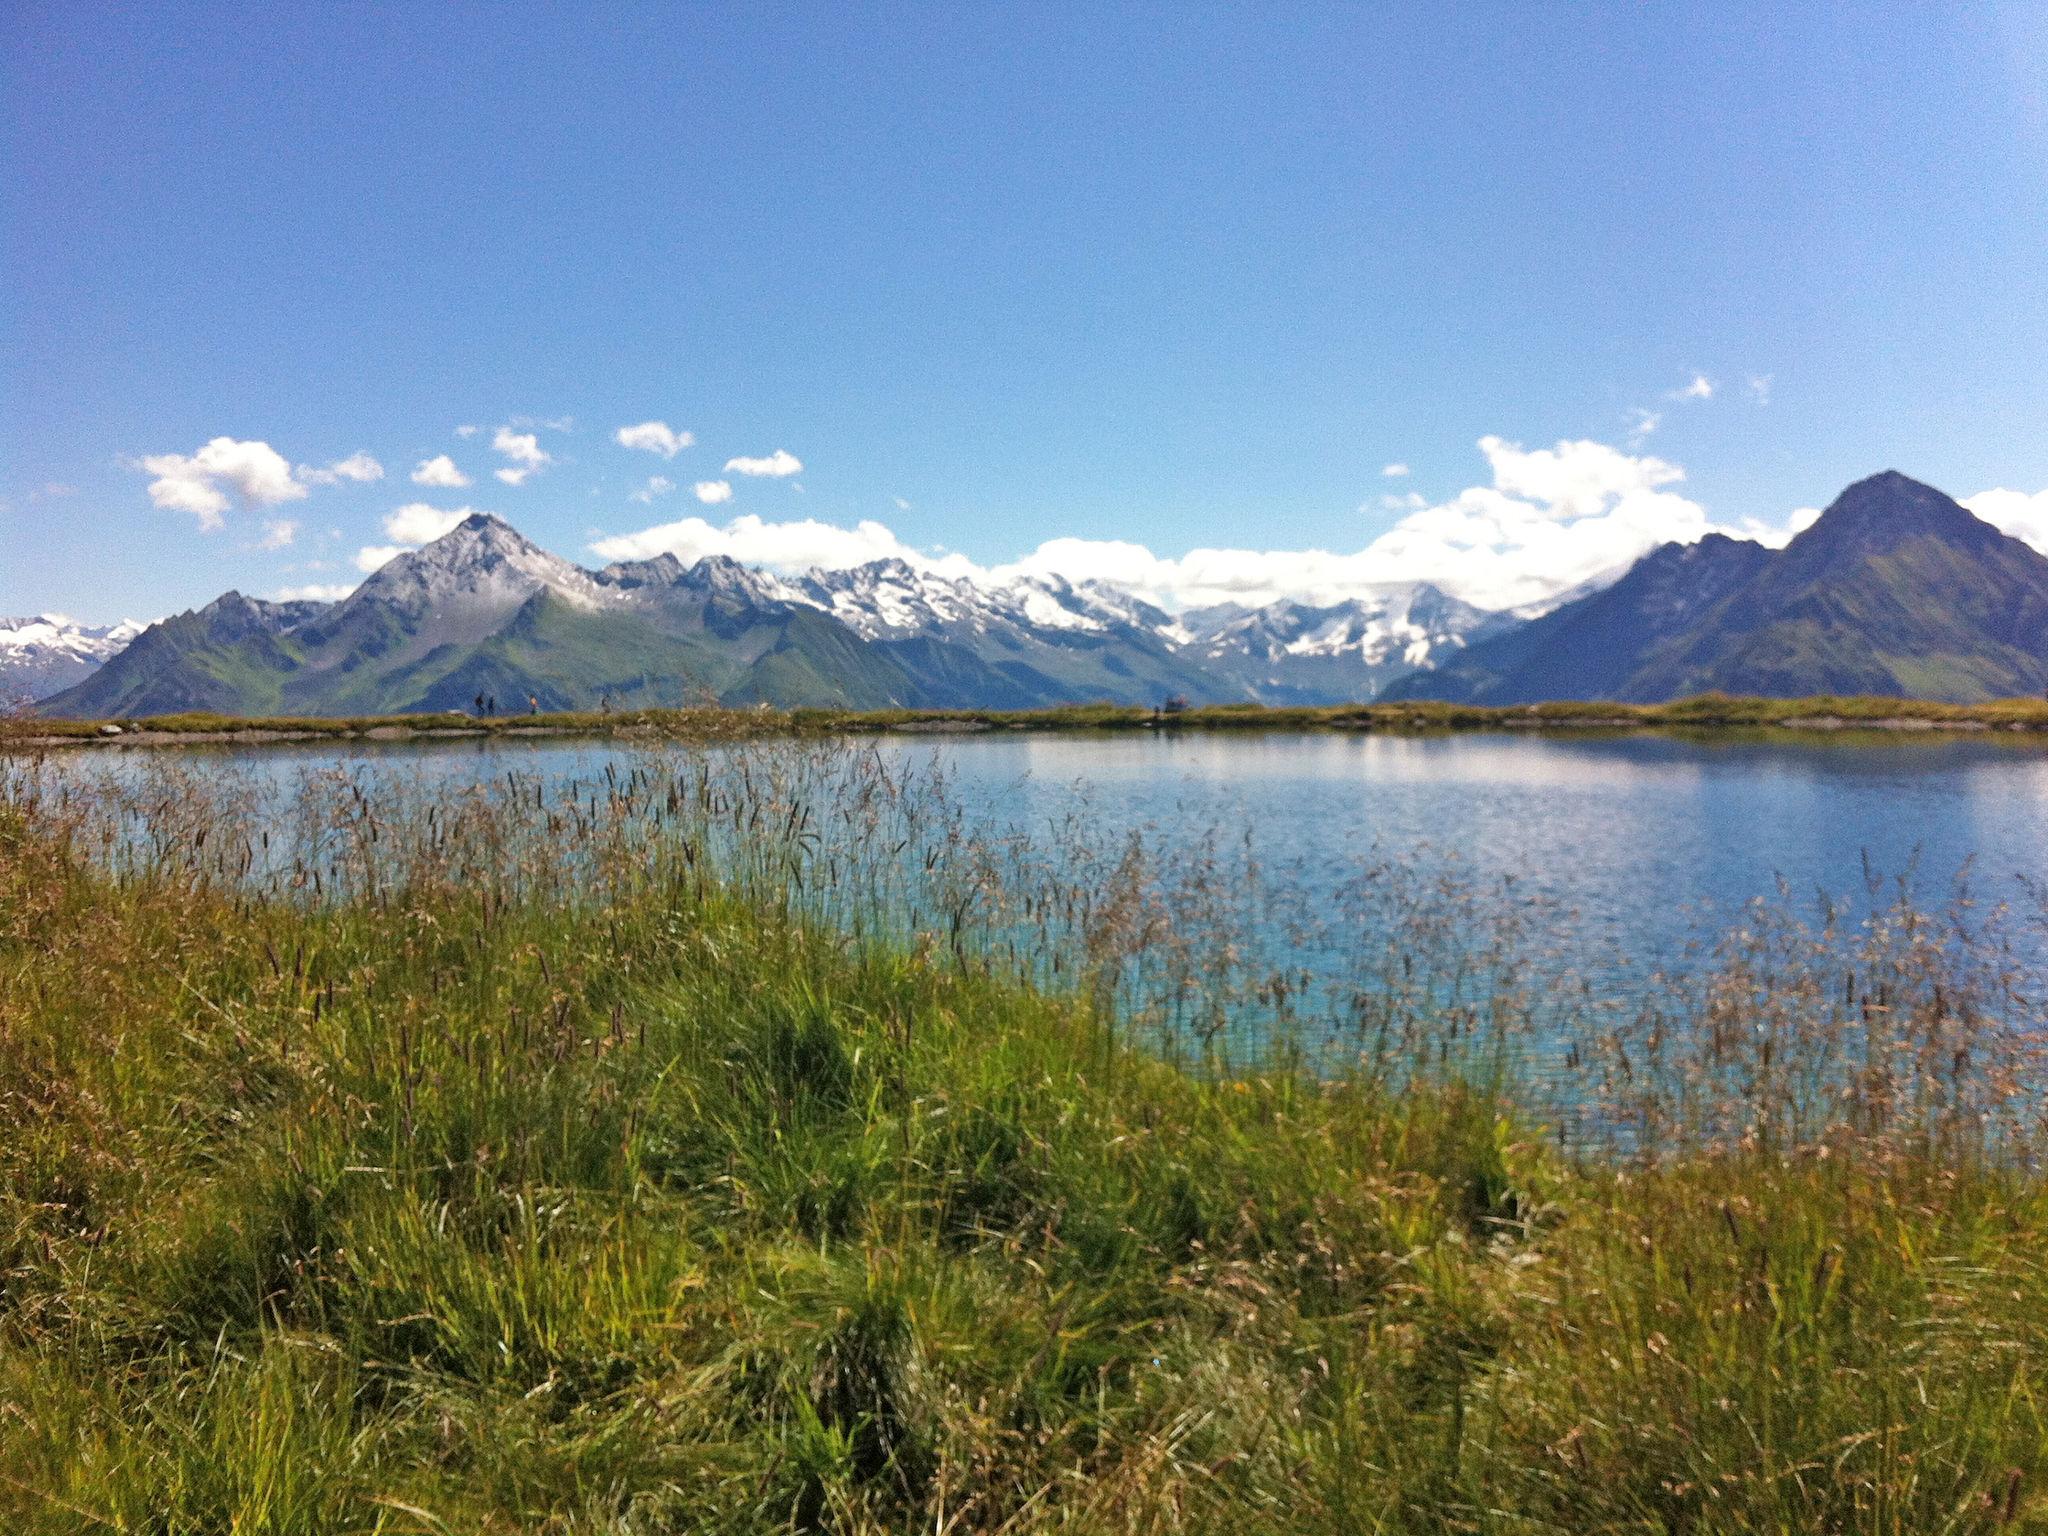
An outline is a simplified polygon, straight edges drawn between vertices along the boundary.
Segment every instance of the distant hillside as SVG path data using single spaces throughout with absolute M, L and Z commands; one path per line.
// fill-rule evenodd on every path
M 1480 640 L 1440 669 L 1399 679 L 1386 697 L 1494 704 L 1597 698 L 1650 703 L 1709 691 L 1777 697 L 1842 694 L 1975 702 L 2048 690 L 2048 557 L 1983 522 L 1945 494 L 1893 471 L 1854 484 L 1781 552 L 1718 536 L 1653 551 L 1613 585 L 1494 638 Z

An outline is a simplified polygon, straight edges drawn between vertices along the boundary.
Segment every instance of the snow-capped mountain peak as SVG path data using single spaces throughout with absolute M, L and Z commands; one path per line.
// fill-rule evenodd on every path
M 477 512 L 425 547 L 400 554 L 369 576 L 333 613 L 328 625 L 341 625 L 357 611 L 382 605 L 415 617 L 431 614 L 462 631 L 496 620 L 543 590 L 580 608 L 596 608 L 604 602 L 605 592 L 592 573 L 536 545 L 496 516 Z

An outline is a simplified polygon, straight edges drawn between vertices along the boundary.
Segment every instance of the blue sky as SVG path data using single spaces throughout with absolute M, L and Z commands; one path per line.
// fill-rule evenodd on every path
M 0 338 L 0 611 L 154 617 L 219 593 L 339 585 L 455 508 L 485 507 L 564 554 L 717 548 L 784 563 L 894 549 L 1124 578 L 1173 601 L 1327 591 L 1381 577 L 1465 573 L 1473 595 L 1506 602 L 1661 535 L 1782 527 L 1859 475 L 1896 466 L 1965 497 L 1999 489 L 2011 527 L 2048 533 L 2048 7 L 1431 7 L 929 6 L 149 8 L 15 4 L 0 23 Z M 500 427 L 548 458 L 515 486 L 498 479 Z M 614 437 L 651 420 L 694 439 L 671 456 Z M 414 466 L 446 453 L 470 486 L 415 485 Z M 363 452 L 383 478 L 320 483 L 319 469 Z M 725 466 L 781 450 L 801 472 L 751 476 Z

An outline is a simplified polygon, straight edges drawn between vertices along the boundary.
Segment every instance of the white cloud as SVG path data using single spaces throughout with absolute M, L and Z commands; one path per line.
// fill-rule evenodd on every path
M 383 530 L 387 538 L 400 545 L 415 546 L 429 543 L 439 538 L 476 512 L 475 508 L 440 509 L 424 503 L 410 503 L 395 509 L 383 519 Z
M 733 489 L 729 482 L 721 480 L 698 481 L 693 487 L 693 493 L 702 504 L 719 504 L 732 501 Z
M 1384 477 L 1395 478 L 1408 476 L 1411 472 L 1410 466 L 1402 462 L 1394 462 L 1384 466 L 1381 472 Z
M 785 450 L 779 448 L 767 457 L 736 457 L 726 461 L 725 471 L 748 476 L 783 478 L 800 473 L 803 468 L 801 461 Z
M 383 479 L 385 471 L 383 465 L 367 452 L 359 450 L 346 458 L 335 461 L 322 468 L 301 465 L 298 470 L 298 478 L 307 484 L 332 485 L 344 480 L 359 483 L 368 483 Z
M 153 504 L 159 508 L 184 512 L 195 515 L 201 532 L 216 531 L 223 526 L 222 514 L 230 504 L 227 496 L 204 479 L 177 474 L 167 474 L 151 482 L 149 493 Z
M 1592 440 L 1561 441 L 1552 449 L 1524 450 L 1521 446 L 1492 435 L 1481 438 L 1478 445 L 1493 470 L 1493 490 L 1543 504 L 1548 517 L 1564 522 L 1591 514 L 1610 499 L 1653 490 L 1683 480 L 1683 469 L 1652 456 L 1634 456 Z
M 1639 446 L 1660 427 L 1664 413 L 1638 407 L 1628 411 L 1629 428 L 1628 440 L 1630 447 Z
M 480 429 L 474 424 L 465 424 L 455 427 L 455 434 L 460 438 L 466 439 L 473 438 Z
M 666 477 L 657 475 L 650 477 L 644 487 L 629 494 L 629 500 L 643 504 L 650 503 L 658 497 L 670 493 L 676 488 L 675 483 Z
M 900 496 L 893 498 L 894 503 L 898 510 L 907 512 L 912 510 L 912 504 L 906 499 Z
M 344 583 L 313 583 L 276 589 L 271 595 L 271 600 L 282 602 L 306 600 L 326 602 L 338 602 L 354 592 L 354 586 Z
M 1409 511 L 1418 510 L 1428 505 L 1427 499 L 1417 492 L 1383 495 L 1380 500 L 1382 509 L 1397 511 Z M 1360 511 L 1369 510 L 1364 506 L 1360 506 Z
M 1716 384 L 1703 374 L 1695 373 L 1689 382 L 1681 388 L 1667 392 L 1665 398 L 1674 401 L 1705 401 L 1713 398 L 1716 391 Z
M 539 446 L 537 436 L 531 432 L 514 432 L 510 426 L 501 426 L 496 430 L 491 444 L 495 451 L 512 461 L 512 465 L 495 471 L 496 478 L 507 485 L 518 486 L 553 461 L 551 456 Z
M 266 551 L 286 548 L 294 542 L 300 526 L 296 520 L 287 518 L 266 519 L 263 524 L 264 533 L 257 546 Z
M 2032 493 L 2003 489 L 1992 489 L 1961 499 L 1961 504 L 1977 516 L 2010 536 L 2020 539 L 2043 553 L 2048 553 L 2048 490 Z
M 468 487 L 472 482 L 455 464 L 450 456 L 442 454 L 421 461 L 410 475 L 411 482 L 429 487 L 456 489 Z
M 1761 406 L 1770 404 L 1773 381 L 1773 376 L 1769 374 L 1750 375 L 1746 382 L 1747 387 L 1756 404 Z
M 670 460 L 682 449 L 692 446 L 695 437 L 688 431 L 676 431 L 663 421 L 656 420 L 619 428 L 614 435 L 616 443 L 627 448 L 656 453 Z
M 406 548 L 399 546 L 367 546 L 358 550 L 353 562 L 357 569 L 365 573 L 372 573 L 400 555 L 408 552 Z
M 139 461 L 139 469 L 155 477 L 147 489 L 154 506 L 184 512 L 197 517 L 201 531 L 217 530 L 230 503 L 227 491 L 232 490 L 248 505 L 269 506 L 307 497 L 306 487 L 294 479 L 289 462 L 263 441 L 243 441 L 219 435 L 191 455 L 165 454 L 146 456 Z

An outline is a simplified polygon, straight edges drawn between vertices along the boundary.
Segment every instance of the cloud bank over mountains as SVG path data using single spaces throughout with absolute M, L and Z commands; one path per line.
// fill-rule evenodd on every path
M 1434 505 L 1418 495 L 1394 499 L 1407 515 L 1357 551 L 1199 548 L 1168 557 L 1132 541 L 1058 537 L 1007 563 L 984 567 L 961 553 L 932 553 L 910 546 L 879 520 L 861 520 L 850 528 L 810 518 L 776 522 L 748 512 L 721 524 L 694 516 L 591 542 L 590 550 L 605 560 L 638 559 L 668 552 L 688 562 L 714 553 L 782 572 L 846 568 L 889 556 L 944 575 L 999 579 L 1026 574 L 1112 582 L 1170 609 L 1233 601 L 1250 607 L 1285 598 L 1326 605 L 1391 582 L 1428 581 L 1481 608 L 1533 605 L 1621 568 L 1663 542 L 1690 542 L 1717 531 L 1778 546 L 1818 514 L 1804 508 L 1781 526 L 1718 523 L 1702 506 L 1673 489 L 1685 479 L 1679 465 L 1586 439 L 1533 449 L 1490 435 L 1477 444 L 1490 469 L 1489 481 Z
M 721 479 L 648 477 L 624 498 L 641 506 L 685 488 L 708 511 L 615 534 L 593 531 L 587 548 L 601 560 L 721 555 L 781 573 L 846 569 L 889 557 L 946 577 L 1001 581 L 1024 575 L 1113 583 L 1171 611 L 1229 602 L 1252 608 L 1283 599 L 1326 606 L 1393 583 L 1427 582 L 1481 609 L 1535 609 L 1578 587 L 1613 576 L 1659 544 L 1692 543 L 1714 532 L 1780 547 L 1819 514 L 1800 507 L 1779 521 L 1718 518 L 1686 493 L 1683 467 L 1639 448 L 1654 423 L 1633 433 L 1626 448 L 1584 437 L 1532 448 L 1495 434 L 1478 439 L 1485 480 L 1438 500 L 1408 488 L 1376 496 L 1359 510 L 1397 519 L 1355 549 L 1206 546 L 1166 555 L 1136 541 L 1063 535 L 1016 556 L 918 547 L 876 519 L 783 518 L 743 507 L 747 499 L 799 491 L 803 461 L 786 449 L 724 459 Z M 267 443 L 219 436 L 190 454 L 158 454 L 128 462 L 151 477 L 147 492 L 155 506 L 193 516 L 201 532 L 217 531 L 236 504 L 263 512 L 308 496 L 310 488 L 379 482 L 384 467 L 362 450 L 322 467 L 297 466 Z M 540 442 L 539 430 L 570 432 L 571 421 L 516 418 L 494 429 L 457 429 L 462 438 L 481 438 L 505 462 L 492 474 L 513 491 L 562 462 Z M 381 541 L 359 548 L 352 564 L 365 573 L 445 532 L 473 510 L 411 502 L 383 516 Z M 1994 526 L 2048 552 L 2048 493 L 1998 489 L 1961 499 Z M 655 418 L 615 429 L 609 439 L 617 448 L 670 461 L 697 445 L 694 433 Z M 421 459 L 408 478 L 429 491 L 467 488 L 473 479 L 445 453 Z M 1713 399 L 1715 383 L 1698 374 L 1659 402 L 1678 406 Z M 298 523 L 272 517 L 255 548 L 276 550 L 291 546 Z M 1381 478 L 1412 485 L 1411 465 L 1392 461 Z M 1768 398 L 1769 380 L 1748 380 L 1758 404 Z

